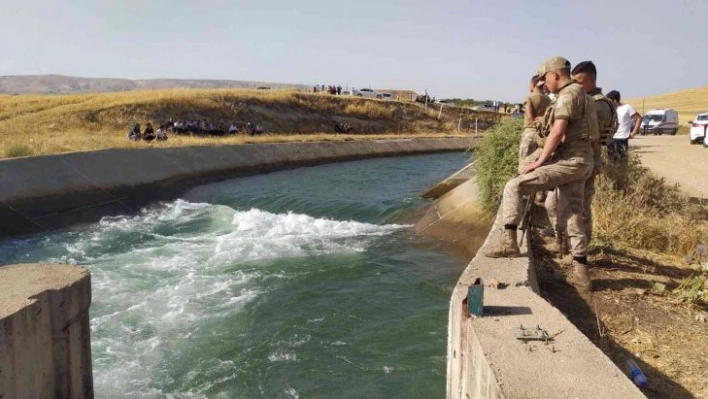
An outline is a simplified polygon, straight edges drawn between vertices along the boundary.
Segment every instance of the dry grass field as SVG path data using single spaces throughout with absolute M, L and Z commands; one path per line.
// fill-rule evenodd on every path
M 432 137 L 465 135 L 457 130 L 460 119 L 468 129 L 476 118 L 485 126 L 496 122 L 500 115 L 446 107 L 440 120 L 435 106 L 425 110 L 415 103 L 366 99 L 351 97 L 304 93 L 286 90 L 201 89 L 171 89 L 161 90 L 63 95 L 0 95 L 0 158 L 48 154 L 119 147 L 212 145 L 263 142 L 330 140 L 343 140 L 400 137 Z M 266 134 L 262 136 L 195 137 L 171 135 L 167 142 L 149 144 L 144 142 L 132 143 L 127 140 L 127 132 L 136 121 L 143 126 L 150 120 L 155 127 L 171 118 L 177 120 L 203 120 L 228 127 L 232 122 L 243 126 L 248 122 L 263 125 Z M 353 135 L 334 134 L 334 126 L 338 123 L 347 123 L 354 128 Z
M 636 98 L 624 100 L 624 102 L 631 104 L 638 112 L 642 113 L 643 108 L 645 112 L 652 109 L 659 108 L 671 108 L 676 110 L 679 114 L 679 118 L 680 126 L 688 126 L 687 122 L 693 120 L 697 113 L 708 112 L 708 87 L 683 90 L 670 93 L 642 98 Z

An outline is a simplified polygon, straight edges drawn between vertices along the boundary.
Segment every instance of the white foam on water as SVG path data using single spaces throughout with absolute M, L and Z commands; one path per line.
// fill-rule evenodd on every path
M 271 362 L 282 362 L 297 361 L 297 355 L 293 352 L 288 352 L 282 349 L 280 349 L 275 352 L 271 353 L 268 358 Z
M 340 221 L 293 213 L 275 214 L 256 209 L 240 211 L 224 206 L 179 200 L 147 209 L 134 216 L 107 217 L 87 229 L 55 238 L 63 241 L 64 250 L 51 261 L 89 265 L 92 272 L 93 298 L 91 321 L 96 396 L 107 397 L 123 396 L 151 398 L 178 397 L 200 397 L 211 388 L 238 377 L 239 370 L 227 359 L 194 359 L 194 385 L 189 386 L 189 375 L 182 381 L 173 381 L 167 364 L 214 333 L 208 326 L 238 318 L 245 306 L 268 292 L 269 286 L 264 283 L 267 271 L 259 269 L 259 261 L 276 262 L 280 259 L 318 255 L 363 252 L 376 238 L 407 227 L 399 225 L 376 225 L 351 221 Z M 310 336 L 297 337 L 271 352 L 269 362 L 287 362 L 298 361 L 294 349 L 307 343 Z M 273 276 L 280 279 L 296 278 L 298 272 L 280 269 Z M 173 387 L 172 392 L 164 392 L 165 385 Z M 298 397 L 293 389 L 288 395 Z
M 285 389 L 284 392 L 285 393 L 294 399 L 298 399 L 299 398 L 299 394 L 298 393 L 295 389 L 288 385 Z

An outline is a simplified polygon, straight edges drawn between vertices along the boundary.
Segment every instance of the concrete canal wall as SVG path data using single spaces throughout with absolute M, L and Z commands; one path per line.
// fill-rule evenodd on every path
M 0 160 L 0 236 L 27 234 L 64 227 L 74 223 L 95 221 L 104 216 L 134 212 L 149 202 L 174 198 L 186 189 L 216 180 L 297 167 L 370 158 L 443 152 L 464 151 L 470 147 L 472 140 L 464 138 L 440 139 L 373 140 L 365 141 L 296 143 L 160 148 L 140 149 L 117 149 L 36 157 Z
M 447 399 L 494 398 L 645 398 L 642 393 L 615 364 L 559 311 L 541 297 L 533 262 L 533 254 L 528 250 L 529 238 L 527 234 L 521 247 L 524 257 L 493 259 L 477 253 L 462 274 L 453 290 L 449 311 L 447 375 Z M 471 251 L 495 245 L 501 234 L 501 215 L 484 217 L 477 200 L 478 191 L 475 178 L 454 187 L 447 182 L 448 187 L 437 193 L 441 196 L 416 226 L 420 231 L 464 245 Z M 467 302 L 469 288 L 479 277 L 485 285 L 497 280 L 500 287 L 484 286 L 484 315 L 478 318 L 470 317 Z M 554 337 L 549 343 L 539 342 L 524 343 L 515 337 L 521 326 L 532 328 L 539 326 Z
M 23 398 L 93 398 L 93 387 L 90 346 L 89 307 L 91 300 L 90 275 L 87 269 L 75 266 L 43 264 L 0 266 L 0 398 L 6 399 Z

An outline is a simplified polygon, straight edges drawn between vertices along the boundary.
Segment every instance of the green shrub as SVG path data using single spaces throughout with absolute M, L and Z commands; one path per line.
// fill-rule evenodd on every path
M 487 132 L 479 145 L 474 151 L 477 182 L 480 192 L 480 199 L 483 207 L 490 212 L 495 212 L 500 203 L 506 182 L 518 174 L 518 155 L 521 135 L 523 130 L 523 120 L 517 119 L 507 119 L 502 121 Z
M 7 145 L 4 149 L 4 158 L 10 158 L 35 155 L 32 147 L 28 145 L 19 143 L 12 143 Z
M 674 290 L 674 294 L 676 295 L 682 300 L 698 305 L 708 305 L 708 275 L 704 273 L 688 277 L 682 280 L 681 284 Z

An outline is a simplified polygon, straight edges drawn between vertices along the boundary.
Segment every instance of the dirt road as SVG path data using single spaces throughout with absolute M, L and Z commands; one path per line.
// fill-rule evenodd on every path
M 690 145 L 688 136 L 684 135 L 672 136 L 638 136 L 630 141 L 630 151 L 641 156 L 642 163 L 658 175 L 665 178 L 667 182 L 680 184 L 682 190 L 692 197 L 708 198 L 708 149 L 700 145 Z

